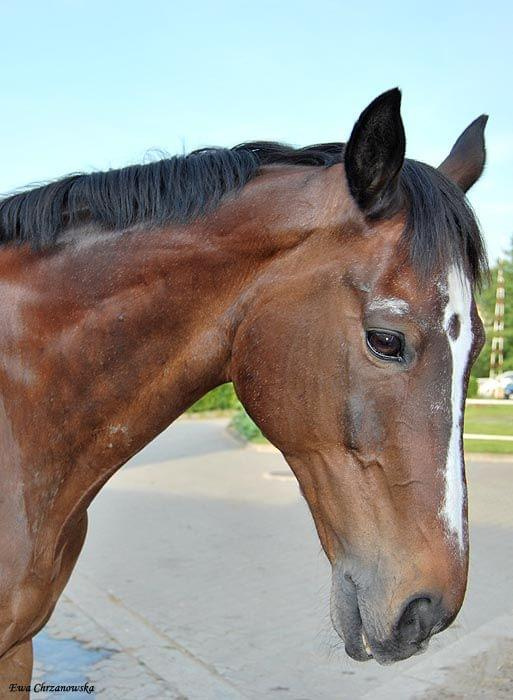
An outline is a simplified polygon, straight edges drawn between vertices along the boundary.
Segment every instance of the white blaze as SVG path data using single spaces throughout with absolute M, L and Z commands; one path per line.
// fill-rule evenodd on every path
M 445 521 L 448 531 L 457 537 L 460 549 L 463 549 L 463 505 L 465 497 L 463 479 L 463 458 L 461 444 L 461 437 L 463 414 L 463 383 L 472 343 L 471 307 L 472 299 L 470 284 L 462 271 L 454 266 L 449 271 L 447 282 L 447 292 L 449 299 L 444 312 L 443 326 L 446 331 L 452 358 L 451 403 L 452 418 L 445 470 L 445 495 L 440 514 Z M 459 322 L 459 333 L 457 338 L 453 339 L 450 334 L 450 325 L 453 315 L 457 315 Z

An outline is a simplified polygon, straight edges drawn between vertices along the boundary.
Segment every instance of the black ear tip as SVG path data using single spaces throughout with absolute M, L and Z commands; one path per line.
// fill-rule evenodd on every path
M 379 103 L 384 104 L 390 104 L 394 106 L 399 107 L 401 103 L 401 92 L 399 88 L 395 87 L 383 93 L 377 97 L 374 101 L 375 104 Z
M 488 115 L 482 114 L 473 121 L 468 127 L 468 131 L 479 132 L 483 133 L 488 121 Z
M 482 114 L 477 120 L 480 124 L 483 130 L 486 126 L 489 118 L 489 115 L 486 114 Z
M 400 118 L 401 92 L 397 87 L 382 93 L 378 96 L 366 107 L 361 116 L 359 121 L 366 118 L 371 114 L 391 114 L 395 115 L 395 118 Z

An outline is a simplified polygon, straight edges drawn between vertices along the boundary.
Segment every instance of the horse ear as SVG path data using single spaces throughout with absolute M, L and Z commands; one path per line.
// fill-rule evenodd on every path
M 465 192 L 477 181 L 483 172 L 486 156 L 484 137 L 484 130 L 488 119 L 488 115 L 481 115 L 468 126 L 455 143 L 449 155 L 437 169 L 454 182 Z
M 389 211 L 393 206 L 397 198 L 399 175 L 404 161 L 405 149 L 405 134 L 400 112 L 401 92 L 396 88 L 381 94 L 364 110 L 355 125 L 345 149 L 344 158 L 345 170 L 350 192 L 361 210 L 369 217 L 376 217 Z

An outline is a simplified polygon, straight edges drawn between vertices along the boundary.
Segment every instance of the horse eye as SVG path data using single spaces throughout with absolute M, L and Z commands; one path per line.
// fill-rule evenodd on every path
M 367 344 L 372 353 L 381 359 L 400 361 L 404 360 L 404 336 L 400 333 L 394 331 L 378 330 L 369 330 L 366 334 Z

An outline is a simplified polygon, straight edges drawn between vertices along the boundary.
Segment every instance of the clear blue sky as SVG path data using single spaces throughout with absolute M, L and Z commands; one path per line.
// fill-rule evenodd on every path
M 152 148 L 174 153 L 205 145 L 231 145 L 249 139 L 281 140 L 300 145 L 322 141 L 346 139 L 359 112 L 379 93 L 395 85 L 401 87 L 409 155 L 436 165 L 443 159 L 459 134 L 479 113 L 488 112 L 488 170 L 473 190 L 470 197 L 483 226 L 492 259 L 498 255 L 513 231 L 513 11 L 511 3 L 433 0 L 429 3 L 319 0 L 187 1 L 30 0 L 20 3 L 1 1 L 0 82 L 0 192 L 77 171 L 118 167 L 147 158 Z

